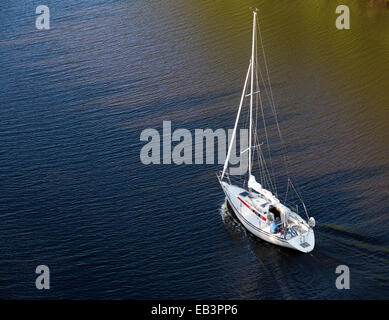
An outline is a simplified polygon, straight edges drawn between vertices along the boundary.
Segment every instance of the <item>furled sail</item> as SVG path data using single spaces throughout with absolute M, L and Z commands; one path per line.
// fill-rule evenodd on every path
M 256 181 L 255 176 L 251 175 L 250 176 L 250 177 L 248 181 L 248 187 L 253 189 L 259 193 L 261 193 L 263 189 L 262 190 L 262 185 Z

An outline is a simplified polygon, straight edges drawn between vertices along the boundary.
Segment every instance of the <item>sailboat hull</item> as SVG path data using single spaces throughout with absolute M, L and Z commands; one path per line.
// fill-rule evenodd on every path
M 237 186 L 230 185 L 225 182 L 220 182 L 229 204 L 238 219 L 247 230 L 255 236 L 272 244 L 306 253 L 307 253 L 313 250 L 315 242 L 314 233 L 311 227 L 307 232 L 289 239 L 285 239 L 285 237 L 267 231 L 266 223 L 257 218 L 254 214 L 243 205 L 239 195 L 247 191 Z

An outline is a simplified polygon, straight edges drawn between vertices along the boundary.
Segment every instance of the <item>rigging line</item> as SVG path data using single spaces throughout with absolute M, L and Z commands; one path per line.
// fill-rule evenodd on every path
M 245 100 L 243 100 L 242 107 L 242 116 L 240 122 L 240 123 L 244 129 L 245 128 L 248 122 L 248 114 L 246 113 L 245 112 L 247 106 Z M 240 173 L 239 177 L 239 181 L 240 185 L 244 185 L 244 181 L 245 182 L 242 175 Z M 241 152 L 241 145 L 240 147 L 241 141 L 239 137 L 239 149 L 240 161 L 242 160 L 241 157 L 242 153 Z M 238 147 L 237 144 L 237 138 L 236 141 L 236 148 Z M 247 88 L 245 92 L 246 94 L 247 90 Z M 239 131 L 241 130 L 240 128 Z M 243 179 L 243 183 L 242 181 Z M 239 136 L 240 138 L 240 135 Z
M 266 163 L 264 163 L 263 154 L 263 153 L 260 148 L 260 143 L 256 143 L 255 145 L 255 149 L 257 153 L 258 157 L 258 164 L 260 171 L 261 178 L 261 182 L 266 180 L 266 173 L 265 169 L 266 167 Z M 258 135 L 255 136 L 257 142 L 259 140 Z M 263 183 L 262 183 L 263 185 L 265 184 Z
M 268 80 L 271 99 L 272 109 L 276 123 L 278 132 L 281 142 L 284 153 L 283 155 L 284 159 L 284 164 L 286 172 L 288 179 L 290 179 L 289 166 L 289 160 L 286 143 L 285 142 L 283 137 L 281 131 L 278 121 L 277 111 L 275 105 L 271 83 L 270 79 L 269 70 L 267 63 L 265 51 L 263 44 L 261 29 L 259 23 L 259 17 L 257 20 L 258 32 L 261 44 L 263 54 L 264 62 Z M 291 185 L 292 185 L 294 190 L 298 196 L 304 207 L 304 208 L 306 212 L 305 204 L 302 198 L 298 192 L 297 191 L 291 180 L 290 181 Z M 298 189 L 302 189 L 299 186 L 297 181 L 295 181 Z M 309 214 L 306 211 L 307 215 Z
M 289 162 L 287 152 L 287 148 L 284 140 L 282 136 L 278 121 L 278 118 L 276 110 L 271 84 L 269 72 L 267 64 L 266 55 L 264 49 L 262 35 L 260 26 L 259 21 L 259 17 L 257 20 L 258 32 L 261 44 L 264 60 L 265 67 L 268 81 L 271 100 L 271 105 L 274 116 L 276 122 L 278 133 L 280 138 L 284 153 L 283 158 L 284 156 L 284 164 L 286 172 L 288 179 L 290 179 L 289 167 L 288 162 Z M 304 208 L 306 215 L 308 216 L 304 201 L 300 195 L 297 191 L 291 180 L 290 181 L 291 185 L 299 198 Z M 296 186 L 300 189 L 298 185 Z M 262 75 L 261 73 L 261 77 L 262 79 Z
M 288 193 L 290 181 L 289 177 L 288 179 L 286 193 L 285 197 L 284 204 L 286 204 Z
M 255 125 L 253 137 L 254 137 L 254 144 L 253 146 L 254 150 L 253 154 L 255 154 L 255 150 L 256 151 L 259 144 L 260 144 L 259 142 L 258 131 L 256 126 Z M 259 168 L 260 180 L 262 180 L 262 171 L 260 165 Z M 260 159 L 258 154 L 258 156 L 258 166 Z M 257 107 L 256 109 L 256 115 L 257 113 Z M 253 158 L 254 159 L 254 155 Z M 254 164 L 254 160 L 253 161 Z
M 263 169 L 260 171 L 263 171 L 264 182 L 266 177 L 267 178 L 269 179 L 268 186 L 274 193 L 274 190 L 277 196 L 277 189 L 274 172 L 273 167 L 269 142 L 267 131 L 266 123 L 264 115 L 264 109 L 263 107 L 261 94 L 259 94 L 256 98 L 256 110 L 258 115 L 258 104 L 259 105 L 261 106 L 261 110 L 262 118 L 264 124 L 264 128 L 267 145 L 267 148 L 270 160 L 270 165 L 273 175 L 273 179 L 272 181 L 268 168 L 267 170 L 266 161 L 264 155 L 262 151 L 262 148 L 258 149 L 257 147 L 257 152 L 261 154 L 262 156 L 261 162 Z M 260 92 L 260 89 L 258 77 L 258 67 L 256 64 L 255 71 L 257 91 Z M 255 55 L 257 58 L 258 54 L 258 50 L 256 45 L 255 50 Z M 266 175 L 266 170 L 268 175 L 267 177 Z M 261 103 L 258 103 L 258 99 L 259 101 Z M 256 37 L 258 37 L 257 34 Z
M 254 146 L 255 148 L 254 152 L 255 154 L 255 150 L 256 151 L 259 144 L 259 141 L 257 129 L 255 126 L 254 139 Z M 260 178 L 259 176 L 261 183 L 263 179 L 263 175 L 262 170 L 260 164 L 261 158 L 260 160 L 260 156 L 258 153 L 258 162 L 259 172 Z M 257 112 L 257 109 L 256 110 Z
M 261 181 L 264 188 L 266 189 L 266 185 L 268 189 L 269 187 L 270 189 L 270 185 L 268 181 L 267 182 L 268 177 L 267 179 L 265 168 L 263 162 L 263 158 L 261 152 L 262 151 L 257 150 L 258 154 L 258 157 L 260 161 L 258 164 L 260 168 L 260 171 L 262 175 L 262 181 Z M 258 147 L 257 148 L 258 150 Z
M 258 108 L 259 104 L 258 102 L 258 98 L 257 96 L 256 113 L 256 118 L 255 137 L 254 135 L 255 140 L 255 144 L 254 144 L 256 152 L 258 156 L 258 164 L 260 175 L 260 179 L 263 186 L 265 187 L 267 183 L 267 188 L 270 190 L 274 190 L 274 186 L 270 176 L 267 169 L 266 163 L 262 149 L 263 148 L 260 148 L 261 143 L 259 141 L 258 126 L 257 128 L 258 120 Z M 258 81 L 256 81 L 257 87 L 259 89 Z
M 282 150 L 283 150 L 283 154 L 282 152 L 281 155 L 283 158 L 283 163 L 287 177 L 289 178 L 290 176 L 287 164 L 287 154 L 285 146 L 285 144 L 283 144 L 281 138 L 280 138 Z M 265 92 L 270 104 L 271 109 L 272 108 L 270 95 L 269 94 L 264 77 L 263 76 L 260 68 L 258 68 L 259 74 L 262 81 L 264 85 L 264 88 Z
M 255 147 L 258 155 L 258 166 L 260 174 L 260 180 L 263 186 L 265 186 L 266 182 L 268 185 L 268 189 L 272 189 L 273 188 L 272 184 L 266 181 L 267 177 L 271 183 L 270 174 L 268 178 L 266 175 L 266 164 L 263 153 L 260 147 L 261 144 L 258 142 L 257 144 L 257 141 L 259 141 L 258 135 L 257 133 L 255 137 L 256 141 Z
M 243 124 L 243 128 L 247 128 L 248 126 L 250 115 L 248 111 L 246 114 L 246 116 Z M 245 178 L 243 184 L 244 186 L 245 184 Z M 243 105 L 245 106 L 248 104 Z M 250 148 L 249 144 L 248 147 Z M 250 161 L 250 159 L 247 160 Z M 250 135 L 250 132 L 249 133 Z
M 278 118 L 275 106 L 274 98 L 272 90 L 270 78 L 267 61 L 263 43 L 262 35 L 259 23 L 259 19 L 257 19 L 258 31 L 259 36 L 263 53 L 264 63 L 266 71 L 269 88 L 270 93 L 271 103 L 272 109 L 276 124 L 281 143 L 285 153 L 284 154 L 284 164 L 287 176 L 289 177 L 288 159 L 286 149 L 286 145 L 281 132 L 278 121 Z
M 271 105 L 274 116 L 276 122 L 277 128 L 281 143 L 283 149 L 284 165 L 288 179 L 290 179 L 289 165 L 289 161 L 288 157 L 286 144 L 283 138 L 279 125 L 277 113 L 275 105 L 274 98 L 271 85 L 270 77 L 267 63 L 266 56 L 264 49 L 262 35 L 259 23 L 259 19 L 257 19 L 258 32 L 261 44 L 264 60 L 265 67 L 267 75 L 267 79 L 269 84 L 269 88 L 271 100 Z M 305 203 L 300 195 L 297 191 L 293 184 L 292 185 L 294 190 L 298 196 L 304 207 L 305 211 L 306 211 Z M 298 185 L 296 186 L 300 189 Z M 262 77 L 262 73 L 261 75 L 261 79 Z M 308 216 L 307 212 L 306 213 Z
M 259 146 L 261 145 L 257 145 L 257 150 L 261 160 L 261 164 L 263 168 L 264 176 L 266 179 L 263 180 L 269 179 L 268 180 L 268 186 L 270 190 L 275 188 L 274 187 L 274 186 L 271 179 L 270 173 L 267 167 L 263 152 L 261 147 Z
M 261 147 L 260 146 L 258 135 L 257 131 L 256 134 L 255 138 L 258 143 L 255 144 L 255 146 L 260 162 L 258 162 L 259 167 L 261 175 L 261 179 L 266 183 L 268 184 L 268 189 L 273 191 L 274 189 L 275 191 L 275 187 L 271 178 L 271 177 L 270 173 L 267 167 L 265 157 Z M 268 181 L 265 180 L 268 179 Z
M 273 177 L 274 187 L 273 193 L 275 191 L 276 196 L 278 197 L 278 193 L 275 175 L 274 170 L 273 162 L 272 160 L 270 147 L 268 135 L 267 130 L 266 122 L 265 118 L 263 105 L 261 95 L 259 95 L 260 106 L 261 108 L 262 119 L 264 127 L 264 131 L 266 140 L 267 149 L 268 155 L 269 153 L 270 169 Z M 258 71 L 258 67 L 256 65 L 256 82 L 259 89 Z
M 272 90 L 270 78 L 267 61 L 266 56 L 264 49 L 263 43 L 262 36 L 259 23 L 259 18 L 257 21 L 258 28 L 258 32 L 261 44 L 263 55 L 265 68 L 267 76 L 267 80 L 268 80 L 270 94 L 272 106 L 274 107 L 274 111 L 275 111 L 275 107 L 274 98 Z M 278 125 L 278 121 L 277 121 L 277 125 L 280 136 L 281 140 L 282 139 L 282 135 Z M 276 111 L 275 113 L 275 117 L 277 117 Z M 277 118 L 275 119 L 277 120 Z
M 262 160 L 265 166 L 265 176 L 268 186 L 268 190 L 273 190 L 271 189 L 275 187 L 273 187 L 271 179 L 270 174 L 266 166 L 266 165 L 263 153 L 262 154 Z
M 247 106 L 247 99 L 244 99 L 242 103 L 242 109 L 243 113 L 241 119 L 242 119 L 240 123 L 241 124 L 243 128 L 247 128 L 249 121 L 249 113 L 246 111 L 244 110 L 248 109 Z M 245 178 L 244 180 L 242 176 L 243 175 L 239 175 L 239 182 L 241 185 L 245 185 Z M 245 93 L 246 93 L 248 89 L 247 87 Z M 241 140 L 239 140 L 240 143 L 238 144 L 241 144 Z M 240 152 L 239 154 L 241 155 L 242 153 Z M 242 179 L 243 179 L 243 183 L 242 184 Z
M 257 95 L 256 96 L 256 100 L 255 117 L 254 136 L 254 144 L 256 150 L 259 143 L 258 126 L 258 105 L 259 105 L 258 101 L 260 94 L 259 94 Z M 258 161 L 260 177 L 260 181 L 264 180 L 263 179 L 263 171 L 260 166 L 260 159 L 258 154 Z M 255 90 L 259 93 L 260 91 L 258 84 L 258 80 L 256 83 L 257 85 Z M 255 45 L 255 55 L 257 58 L 257 48 Z M 253 157 L 253 163 L 254 161 L 254 155 Z
M 263 187 L 265 186 L 265 178 L 263 170 L 264 172 L 264 170 L 262 166 L 262 161 L 260 153 L 258 150 L 258 146 L 256 144 L 256 150 L 258 157 L 258 165 L 260 176 L 260 181 Z
M 266 178 L 267 176 L 269 186 L 269 190 L 274 190 L 275 188 L 275 187 L 271 178 L 271 175 L 269 170 L 266 164 L 263 152 L 262 153 L 262 158 L 264 162 L 265 168 Z
M 306 215 L 309 220 L 309 216 L 304 202 L 299 193 L 298 193 L 291 180 L 290 179 L 290 183 L 295 192 L 302 204 Z
M 258 155 L 258 164 L 260 175 L 260 181 L 263 187 L 265 187 L 265 177 L 263 173 L 263 169 L 261 167 L 261 158 L 259 154 Z
M 255 126 L 255 138 L 256 140 L 255 145 L 257 150 L 258 158 L 258 163 L 260 175 L 260 181 L 263 181 L 264 179 L 264 174 L 260 164 L 260 156 L 258 153 L 258 147 L 257 145 L 259 144 L 258 129 L 258 108 L 259 104 L 258 101 L 260 98 L 260 88 L 258 84 L 258 81 L 256 81 L 256 92 L 258 93 L 256 96 L 256 107 Z M 257 50 L 257 44 L 255 47 L 255 57 L 258 57 Z M 256 77 L 257 79 L 257 75 L 256 73 Z
M 256 103 L 255 114 L 255 118 L 254 135 L 255 133 L 254 140 L 254 145 L 255 145 L 259 144 L 258 131 L 258 98 L 259 94 L 257 94 L 256 97 Z M 259 93 L 259 87 L 257 86 L 255 90 Z M 256 53 L 255 55 L 257 56 Z M 254 160 L 254 155 L 253 158 Z

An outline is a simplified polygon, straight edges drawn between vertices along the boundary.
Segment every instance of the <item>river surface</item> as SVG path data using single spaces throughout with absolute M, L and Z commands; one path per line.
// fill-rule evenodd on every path
M 283 299 L 389 299 L 389 10 L 383 1 L 285 1 L 179 1 L 45 0 L 51 14 L 50 30 L 36 30 L 35 24 L 37 0 L 1 1 L 0 69 L 0 297 L 8 299 Z M 215 174 L 222 166 L 218 164 L 142 164 L 139 153 L 146 142 L 139 140 L 142 129 L 153 128 L 162 134 L 162 121 L 171 121 L 172 129 L 232 129 L 250 56 L 252 5 L 258 8 L 263 39 L 280 126 L 288 151 L 290 171 L 297 180 L 310 215 L 316 218 L 316 248 L 309 254 L 303 254 L 266 243 L 248 234 L 239 222 L 224 208 L 224 196 Z M 335 28 L 336 6 L 344 3 L 350 7 L 350 30 L 339 30 Z M 35 267 L 46 264 L 50 270 L 50 290 L 37 290 Z M 335 287 L 337 265 L 348 265 L 350 272 L 350 290 L 340 290 Z

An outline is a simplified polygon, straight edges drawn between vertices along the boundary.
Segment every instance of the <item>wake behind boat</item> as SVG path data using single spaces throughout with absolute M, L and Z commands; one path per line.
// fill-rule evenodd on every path
M 315 245 L 315 238 L 313 229 L 315 222 L 314 217 L 309 217 L 304 202 L 295 187 L 288 173 L 285 199 L 284 204 L 278 198 L 276 185 L 273 168 L 269 169 L 266 161 L 271 160 L 271 156 L 268 133 L 266 127 L 265 114 L 262 101 L 262 95 L 259 86 L 258 71 L 263 82 L 265 78 L 258 67 L 256 55 L 257 21 L 257 9 L 254 9 L 253 16 L 252 49 L 250 62 L 231 139 L 226 160 L 222 171 L 217 176 L 224 192 L 228 203 L 244 227 L 254 235 L 268 242 L 281 246 L 297 250 L 306 253 L 312 251 Z M 228 166 L 244 101 L 247 96 L 250 96 L 249 113 L 249 123 L 248 149 L 242 152 L 248 152 L 248 180 L 233 182 L 234 177 L 227 173 Z M 260 31 L 258 23 L 259 36 L 261 43 L 269 88 L 265 90 L 270 102 L 270 106 L 272 111 L 281 143 L 284 144 L 278 123 L 274 101 Z M 256 104 L 256 115 L 262 114 L 264 135 L 268 149 L 265 157 L 263 143 L 259 143 L 258 131 L 254 124 L 258 123 L 257 119 L 253 120 L 253 113 L 254 95 L 257 95 Z M 308 220 L 303 219 L 298 213 L 298 205 L 294 211 L 286 205 L 289 188 L 300 201 Z M 255 150 L 258 153 L 258 158 L 260 182 L 257 182 L 256 177 L 252 174 Z M 247 88 L 250 75 L 250 91 L 247 95 Z M 284 158 L 284 164 L 287 169 L 287 162 Z

